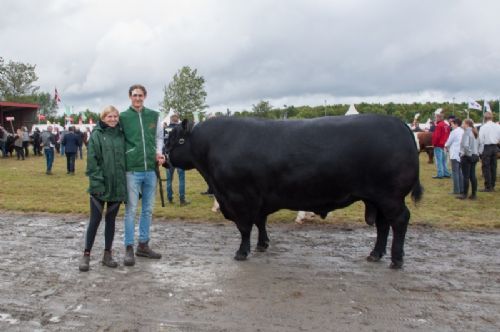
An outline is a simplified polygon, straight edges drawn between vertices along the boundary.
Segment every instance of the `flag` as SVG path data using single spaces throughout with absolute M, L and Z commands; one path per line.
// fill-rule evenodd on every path
M 41 114 L 38 115 L 39 121 L 45 120 L 46 119 L 45 115 Z
M 474 101 L 469 101 L 468 106 L 469 110 L 470 109 L 482 110 L 482 108 L 480 104 L 478 102 Z
M 60 102 L 61 100 L 57 90 L 57 88 L 55 88 L 55 92 L 54 99 L 56 103 Z
M 489 102 L 485 101 L 487 100 L 485 98 L 484 103 L 483 112 L 492 112 L 490 107 Z

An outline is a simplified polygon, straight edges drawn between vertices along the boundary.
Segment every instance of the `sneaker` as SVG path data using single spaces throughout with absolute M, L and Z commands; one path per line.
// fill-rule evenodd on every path
M 124 265 L 127 266 L 134 266 L 135 264 L 134 250 L 132 245 L 129 245 L 126 247 L 126 251 L 124 259 Z
M 155 252 L 149 247 L 148 242 L 144 242 L 146 243 L 139 243 L 138 248 L 137 246 L 136 256 L 145 257 L 153 259 L 159 259 L 161 258 L 161 254 Z
M 46 171 L 46 175 L 52 175 L 52 172 L 50 171 Z
M 434 176 L 431 178 L 436 179 L 442 179 L 445 177 L 441 176 Z
M 85 272 L 89 271 L 89 267 L 90 257 L 89 255 L 83 255 L 80 260 L 79 266 L 79 270 L 83 272 Z

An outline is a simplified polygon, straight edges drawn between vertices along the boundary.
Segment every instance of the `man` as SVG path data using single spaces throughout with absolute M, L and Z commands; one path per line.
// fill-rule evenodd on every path
M 452 169 L 453 189 L 451 194 L 458 195 L 463 194 L 463 176 L 460 163 L 460 145 L 464 131 L 461 127 L 462 121 L 458 118 L 453 118 L 449 120 L 452 128 L 451 134 L 445 144 L 445 149 L 449 152 Z
M 52 166 L 54 159 L 54 150 L 56 143 L 55 135 L 52 132 L 53 128 L 52 126 L 48 126 L 46 131 L 44 131 L 41 135 L 42 144 L 44 152 L 46 159 L 46 174 L 48 175 L 52 175 L 51 168 L 52 170 Z
M 437 175 L 432 178 L 437 179 L 449 178 L 450 176 L 449 170 L 447 168 L 446 153 L 445 155 L 444 146 L 449 136 L 450 132 L 449 126 L 443 121 L 442 109 L 438 108 L 435 113 L 435 128 L 432 137 L 432 143 L 434 147 L 434 153 L 436 161 Z
M 64 136 L 60 145 L 64 147 L 65 154 L 67 159 L 67 175 L 75 175 L 75 165 L 76 155 L 78 150 L 78 146 L 81 145 L 80 137 L 75 133 L 75 127 L 71 126 L 68 131 Z
M 481 126 L 479 133 L 479 153 L 481 157 L 485 188 L 478 191 L 483 192 L 491 192 L 495 191 L 495 187 L 497 167 L 497 153 L 498 145 L 500 142 L 500 126 L 492 121 L 494 115 L 490 112 L 485 112 L 484 115 L 485 124 Z
M 155 197 L 157 177 L 155 171 L 156 163 L 163 164 L 165 160 L 162 153 L 163 145 L 163 129 L 159 112 L 144 107 L 144 101 L 148 93 L 143 85 L 134 85 L 129 88 L 129 97 L 132 105 L 125 111 L 120 114 L 120 124 L 123 130 L 125 138 L 127 193 L 128 200 L 126 206 L 124 224 L 124 242 L 126 249 L 124 265 L 131 266 L 135 265 L 134 250 L 135 218 L 140 193 L 142 197 L 141 214 L 139 220 L 139 237 L 136 255 L 160 260 L 161 255 L 155 252 L 149 247 L 150 233 L 150 228 Z
M 173 203 L 173 193 L 172 186 L 173 178 L 176 168 L 178 173 L 179 181 L 179 197 L 180 205 L 183 206 L 190 204 L 185 198 L 185 170 L 178 168 L 171 167 L 166 170 L 167 178 L 167 186 L 166 190 L 167 192 L 167 196 L 169 203 Z M 171 130 L 180 124 L 178 112 L 174 112 L 170 117 L 170 121 L 169 125 L 165 129 L 165 145 L 168 141 L 168 136 Z

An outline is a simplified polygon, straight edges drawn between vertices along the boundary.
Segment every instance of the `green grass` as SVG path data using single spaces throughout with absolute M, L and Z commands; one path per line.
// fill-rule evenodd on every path
M 87 187 L 88 180 L 84 173 L 86 161 L 77 159 L 75 176 L 66 175 L 66 157 L 56 156 L 52 176 L 45 175 L 45 158 L 31 156 L 24 161 L 18 161 L 14 158 L 0 159 L 0 209 L 10 211 L 59 213 L 89 214 Z M 412 214 L 411 223 L 458 229 L 485 228 L 500 228 L 500 192 L 490 193 L 478 193 L 478 201 L 467 200 L 461 201 L 448 194 L 451 190 L 452 180 L 435 180 L 431 178 L 435 173 L 435 165 L 427 164 L 425 155 L 421 153 L 421 182 L 425 188 L 423 200 L 416 207 L 409 198 L 406 198 Z M 181 219 L 207 221 L 220 221 L 225 220 L 220 213 L 213 213 L 210 209 L 214 200 L 204 195 L 199 194 L 208 188 L 203 179 L 196 170 L 186 171 L 186 195 L 191 204 L 184 207 L 174 204 L 162 208 L 158 194 L 154 213 L 155 217 L 161 219 Z M 359 202 L 347 208 L 331 212 L 323 222 L 318 218 L 314 222 L 339 223 L 364 223 L 364 205 Z M 294 211 L 282 210 L 270 216 L 269 222 L 293 222 L 295 215 Z M 477 169 L 479 188 L 481 188 L 483 180 L 481 176 L 480 163 Z M 174 181 L 174 189 L 177 189 L 177 175 Z M 163 168 L 161 177 L 166 177 Z M 119 214 L 124 214 L 122 208 Z

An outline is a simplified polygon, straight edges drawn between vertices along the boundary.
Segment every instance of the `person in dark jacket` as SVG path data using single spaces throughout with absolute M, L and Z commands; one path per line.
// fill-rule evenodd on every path
M 41 133 L 39 129 L 40 128 L 35 128 L 35 130 L 32 136 L 33 138 L 33 147 L 34 155 L 36 156 L 40 156 L 42 155 L 41 150 Z
M 67 174 L 74 175 L 75 171 L 75 165 L 76 155 L 78 151 L 78 147 L 81 143 L 80 142 L 80 137 L 75 134 L 75 129 L 73 126 L 69 128 L 69 130 L 63 137 L 61 143 L 64 147 L 64 151 L 66 156 L 67 162 Z
M 87 169 L 86 174 L 89 178 L 90 210 L 90 220 L 86 232 L 85 249 L 79 265 L 80 271 L 89 271 L 90 254 L 102 216 L 106 201 L 107 207 L 105 215 L 105 247 L 102 264 L 113 268 L 119 265 L 113 258 L 111 250 L 115 231 L 115 221 L 121 202 L 127 201 L 127 194 L 125 166 L 125 145 L 124 136 L 119 123 L 119 112 L 114 106 L 107 106 L 101 113 L 101 118 L 92 133 L 88 143 L 87 158 Z

